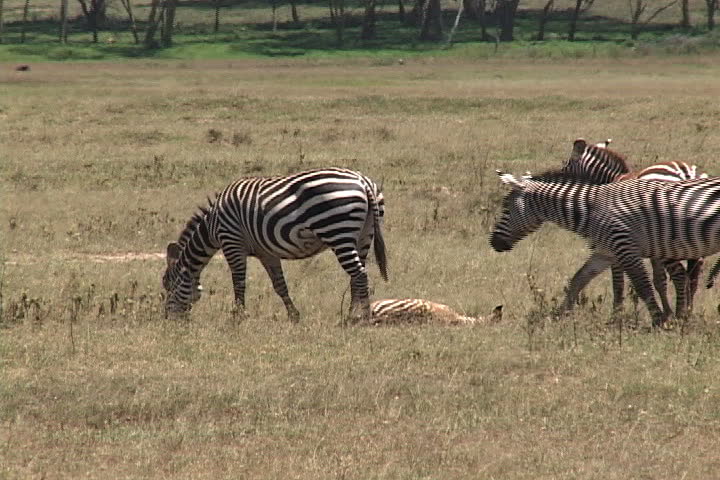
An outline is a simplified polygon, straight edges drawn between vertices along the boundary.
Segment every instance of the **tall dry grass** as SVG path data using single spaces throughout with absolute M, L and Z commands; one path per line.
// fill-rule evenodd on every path
M 720 149 L 717 58 L 689 57 L 666 59 L 507 62 L 455 60 L 376 66 L 370 62 L 143 62 L 119 64 L 38 65 L 25 74 L 3 70 L 1 178 L 2 304 L 0 407 L 0 471 L 5 478 L 75 477 L 280 478 L 711 478 L 720 466 L 716 446 L 720 428 L 717 295 L 701 292 L 694 317 L 669 334 L 647 334 L 647 312 L 628 303 L 623 328 L 608 323 L 610 286 L 607 277 L 592 283 L 577 315 L 555 320 L 548 317 L 567 279 L 589 254 L 580 239 L 548 226 L 505 255 L 492 252 L 486 240 L 504 194 L 493 169 L 539 171 L 566 160 L 574 138 L 614 139 L 614 146 L 639 166 L 670 159 L 691 160 L 713 174 Z M 221 256 L 212 261 L 202 278 L 207 290 L 188 323 L 167 322 L 161 315 L 162 258 L 146 256 L 121 262 L 101 256 L 161 252 L 205 197 L 241 175 L 279 174 L 322 165 L 340 165 L 358 169 L 384 183 L 387 202 L 386 239 L 390 256 L 390 283 L 384 284 L 371 264 L 373 298 L 420 297 L 446 303 L 468 314 L 486 314 L 498 303 L 506 305 L 503 323 L 485 328 L 342 328 L 338 325 L 347 278 L 331 254 L 285 264 L 290 290 L 304 318 L 291 326 L 261 267 L 250 262 L 247 321 L 233 321 L 231 279 Z

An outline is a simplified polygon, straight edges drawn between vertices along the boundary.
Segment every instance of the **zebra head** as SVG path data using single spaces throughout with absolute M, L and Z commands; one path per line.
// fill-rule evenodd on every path
M 167 267 L 162 280 L 163 286 L 166 291 L 166 300 L 165 307 L 166 313 L 181 313 L 188 312 L 191 308 L 193 304 L 201 298 L 203 288 L 196 276 L 192 275 L 190 271 L 178 261 L 180 257 L 181 247 L 178 243 L 172 242 L 167 246 Z
M 612 140 L 608 139 L 595 145 L 589 144 L 584 138 L 579 138 L 574 141 L 571 155 L 562 167 L 562 171 L 572 176 L 589 181 L 596 184 L 604 184 L 613 182 L 621 175 L 629 173 L 630 169 L 624 156 L 608 148 Z
M 528 173 L 519 179 L 510 174 L 503 173 L 497 170 L 499 176 L 502 183 L 511 186 L 511 190 L 503 200 L 503 214 L 496 224 L 490 238 L 490 244 L 495 251 L 502 252 L 511 250 L 517 242 L 535 231 L 542 225 L 543 221 L 527 204 L 526 188 L 531 177 Z

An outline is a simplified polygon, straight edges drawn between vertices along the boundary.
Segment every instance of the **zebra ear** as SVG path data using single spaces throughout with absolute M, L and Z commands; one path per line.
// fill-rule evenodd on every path
M 520 190 L 524 189 L 524 181 L 531 177 L 522 177 L 522 180 L 519 180 L 512 175 L 508 173 L 504 173 L 497 169 L 496 172 L 500 178 L 500 179 L 503 184 L 510 185 L 514 189 L 520 189 Z
M 579 138 L 574 141 L 573 145 L 573 149 L 571 154 L 570 161 L 579 161 L 582 154 L 585 150 L 587 146 L 586 140 L 582 138 Z
M 609 138 L 604 141 L 605 142 L 600 142 L 595 145 L 596 146 L 604 149 L 608 148 L 610 144 L 612 141 L 613 140 Z
M 180 254 L 180 248 L 177 242 L 172 242 L 168 244 L 166 254 L 166 258 L 168 266 L 169 267 L 175 264 L 179 258 Z

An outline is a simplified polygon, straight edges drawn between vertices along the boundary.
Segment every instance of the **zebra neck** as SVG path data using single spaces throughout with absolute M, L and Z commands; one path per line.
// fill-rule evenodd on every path
M 179 268 L 185 268 L 195 276 L 199 276 L 202 271 L 219 248 L 216 243 L 215 238 L 209 224 L 209 215 L 207 215 L 195 224 L 191 233 L 186 235 L 187 239 L 185 243 L 181 245 L 181 252 L 177 263 Z
M 592 214 L 598 187 L 593 185 L 577 184 L 572 185 L 562 184 L 555 185 L 543 185 L 533 196 L 534 210 L 539 213 L 543 221 L 552 222 L 565 229 L 584 236 L 588 228 L 589 219 Z

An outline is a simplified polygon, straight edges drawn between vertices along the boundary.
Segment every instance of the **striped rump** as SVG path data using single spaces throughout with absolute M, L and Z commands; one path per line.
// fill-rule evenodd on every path
M 371 325 L 423 324 L 458 325 L 474 325 L 486 322 L 499 322 L 502 318 L 502 305 L 495 307 L 489 317 L 470 317 L 461 315 L 450 307 L 446 305 L 422 299 L 388 299 L 372 302 L 371 307 Z

